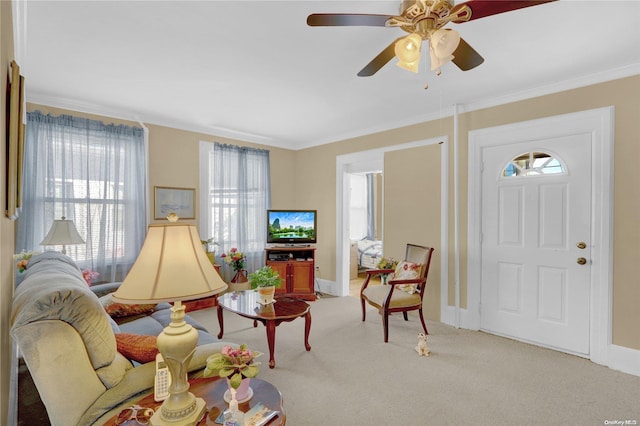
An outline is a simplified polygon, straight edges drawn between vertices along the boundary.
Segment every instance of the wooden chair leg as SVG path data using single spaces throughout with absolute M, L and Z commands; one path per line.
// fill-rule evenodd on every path
M 427 335 L 429 334 L 427 329 L 425 321 L 424 321 L 422 309 L 419 309 L 419 314 L 420 320 L 424 330 L 425 334 Z
M 362 317 L 362 321 L 364 322 L 366 318 L 366 312 L 365 301 L 362 297 L 361 299 Z
M 387 343 L 388 341 L 388 318 L 389 316 L 388 312 L 385 311 L 382 316 L 383 324 L 384 338 L 384 342 Z
M 405 321 L 408 321 L 408 316 L 407 311 L 403 311 L 403 316 Z

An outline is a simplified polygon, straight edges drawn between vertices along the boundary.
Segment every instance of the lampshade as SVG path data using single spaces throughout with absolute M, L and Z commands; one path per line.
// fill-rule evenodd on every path
M 179 223 L 150 224 L 144 244 L 135 263 L 116 292 L 112 296 L 115 301 L 132 304 L 169 302 L 198 299 L 220 293 L 228 287 L 209 260 L 205 252 L 195 225 Z
M 460 36 L 456 31 L 449 29 L 439 29 L 432 34 L 430 38 L 430 48 L 438 58 L 446 58 L 452 55 L 460 43 Z
M 422 40 L 422 38 L 419 34 L 412 33 L 396 42 L 394 49 L 395 54 L 398 58 L 397 66 L 412 72 L 418 72 L 418 67 L 421 54 L 420 52 Z
M 443 65 L 450 61 L 455 57 L 451 54 L 456 50 L 460 42 L 460 36 L 456 31 L 448 29 L 439 29 L 430 36 L 430 41 L 429 50 L 430 54 L 431 70 L 438 70 Z
M 76 244 L 84 244 L 85 242 L 79 234 L 72 220 L 68 220 L 63 215 L 62 219 L 54 221 L 48 233 L 40 244 L 43 246 L 58 245 L 62 245 L 63 247 L 62 253 L 66 253 L 65 245 Z

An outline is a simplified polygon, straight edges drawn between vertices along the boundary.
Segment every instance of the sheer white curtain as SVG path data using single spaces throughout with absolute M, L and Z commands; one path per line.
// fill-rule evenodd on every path
M 37 111 L 27 114 L 24 169 L 23 205 L 17 228 L 16 250 L 42 250 L 40 243 L 55 220 L 64 216 L 73 221 L 87 244 L 67 246 L 67 254 L 75 260 L 81 268 L 89 268 L 100 273 L 97 281 L 121 281 L 136 259 L 146 234 L 146 157 L 143 128 L 120 125 L 108 125 L 98 121 L 64 115 L 54 117 Z
M 201 206 L 202 204 L 200 230 L 202 239 L 212 238 L 219 244 L 216 248 L 217 263 L 224 265 L 220 258 L 221 254 L 235 247 L 247 256 L 246 270 L 250 273 L 264 265 L 265 248 L 267 235 L 267 221 L 266 212 L 271 205 L 269 150 L 265 150 L 218 143 L 201 142 Z M 233 270 L 225 265 L 221 270 L 225 280 L 229 281 L 233 276 Z

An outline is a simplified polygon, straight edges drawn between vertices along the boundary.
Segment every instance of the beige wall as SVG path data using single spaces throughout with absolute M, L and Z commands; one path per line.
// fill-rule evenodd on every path
M 161 186 L 195 188 L 198 198 L 200 193 L 199 180 L 199 141 L 224 143 L 268 149 L 270 153 L 270 163 L 272 194 L 272 208 L 293 208 L 295 204 L 294 183 L 294 168 L 290 165 L 295 163 L 295 152 L 290 150 L 263 146 L 246 142 L 154 125 L 148 125 L 149 131 L 149 180 L 151 189 L 155 186 Z
M 384 232 L 383 236 L 385 256 L 390 256 L 398 260 L 405 259 L 406 243 L 433 247 L 435 250 L 430 264 L 424 309 L 425 317 L 436 321 L 440 320 L 440 289 L 441 269 L 440 265 L 441 251 L 441 212 L 440 208 L 441 190 L 441 153 L 442 145 L 437 144 L 389 152 L 385 156 L 383 177 L 384 181 Z
M 13 294 L 13 272 L 12 259 L 15 243 L 15 224 L 5 216 L 6 182 L 6 131 L 6 99 L 7 75 L 10 61 L 14 59 L 12 16 L 11 2 L 3 0 L 0 4 L 0 68 L 3 72 L 0 76 L 1 83 L 0 120 L 0 140 L 2 140 L 0 152 L 0 162 L 2 170 L 0 174 L 0 197 L 3 212 L 0 216 L 0 347 L 0 393 L 1 397 L 0 404 L 0 424 L 7 424 L 10 383 L 11 349 L 11 342 L 9 334 L 9 324 L 11 305 Z

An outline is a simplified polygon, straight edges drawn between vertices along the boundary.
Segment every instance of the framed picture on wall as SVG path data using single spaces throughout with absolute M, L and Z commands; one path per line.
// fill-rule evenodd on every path
M 154 219 L 165 219 L 171 213 L 175 213 L 181 219 L 195 219 L 195 188 L 189 188 L 161 187 L 155 186 Z
M 16 62 L 12 60 L 7 80 L 8 98 L 8 113 L 6 133 L 7 141 L 7 150 L 6 165 L 7 175 L 6 186 L 5 215 L 12 220 L 17 220 L 22 201 L 22 165 L 23 157 L 25 128 L 23 119 L 24 111 L 24 78 L 20 74 L 20 68 Z

